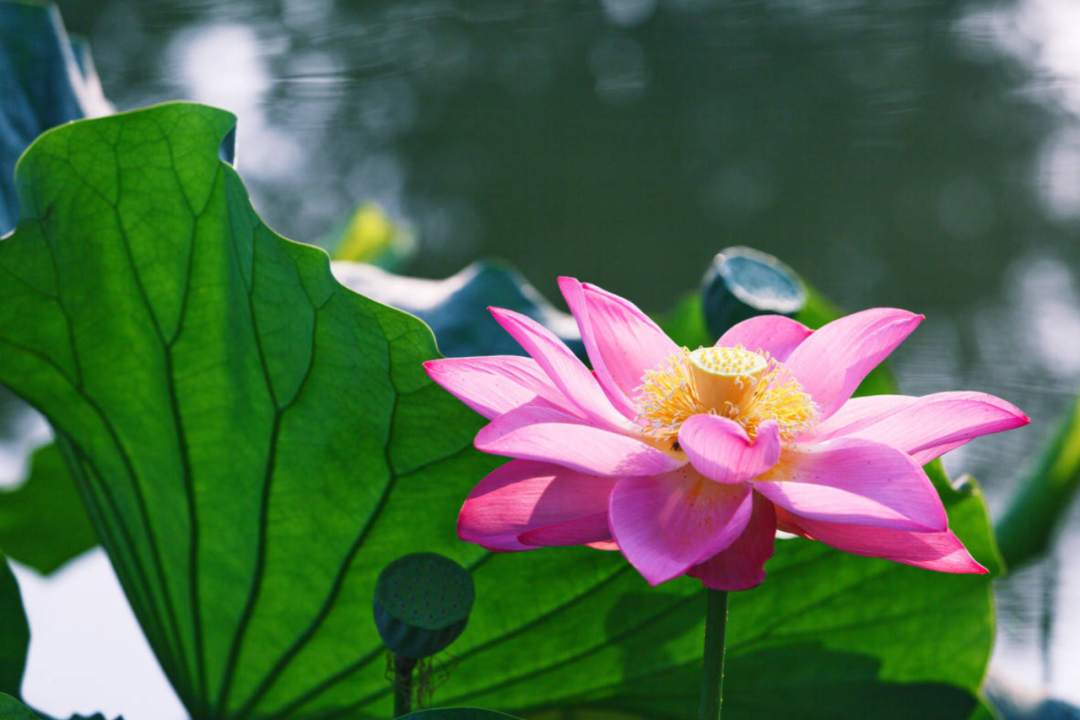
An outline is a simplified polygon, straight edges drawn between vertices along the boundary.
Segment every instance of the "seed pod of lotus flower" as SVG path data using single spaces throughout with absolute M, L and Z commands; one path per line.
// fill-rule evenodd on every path
M 438 653 L 459 637 L 464 630 L 474 601 L 474 586 L 470 573 L 453 560 L 434 553 L 418 553 L 404 556 L 388 565 L 380 574 L 376 584 L 374 600 L 374 619 L 383 642 L 390 650 L 400 657 L 418 660 Z

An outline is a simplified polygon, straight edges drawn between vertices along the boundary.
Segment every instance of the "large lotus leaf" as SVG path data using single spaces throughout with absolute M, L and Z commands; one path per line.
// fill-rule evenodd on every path
M 573 318 L 550 305 L 515 269 L 496 262 L 477 262 L 445 280 L 431 280 L 395 275 L 364 263 L 334 262 L 331 267 L 336 277 L 347 287 L 372 298 L 415 314 L 433 328 L 441 353 L 452 356 L 515 354 L 523 351 L 486 311 L 489 306 L 507 307 L 527 315 L 548 327 L 584 358 L 585 352 Z M 81 503 L 55 442 L 38 449 L 29 461 L 30 475 L 24 484 L 14 491 L 0 491 L 0 547 L 5 547 L 10 556 L 47 574 L 96 543 Z
M 433 337 L 421 322 L 349 292 L 332 279 L 325 252 L 275 237 L 255 216 L 236 172 L 217 157 L 235 119 L 219 110 L 179 104 L 67 126 L 42 135 L 20 163 L 18 178 L 22 217 L 15 235 L 0 243 L 0 380 L 41 410 L 52 423 L 95 525 L 148 638 L 179 695 L 196 718 L 219 713 L 264 714 L 293 700 L 379 644 L 370 616 L 371 585 L 378 570 L 398 554 L 452 543 L 454 509 L 464 487 L 499 463 L 470 449 L 479 421 L 428 380 L 419 363 L 435 356 Z M 460 545 L 453 550 L 467 563 L 478 552 Z
M 696 706 L 704 599 L 698 582 L 685 579 L 652 589 L 615 553 L 574 548 L 494 555 L 454 539 L 454 516 L 472 485 L 499 462 L 470 448 L 481 421 L 426 378 L 419 363 L 436 355 L 431 333 L 416 319 L 353 294 L 332 279 L 325 253 L 275 236 L 255 216 L 236 171 L 218 159 L 217 146 L 234 125 L 230 114 L 200 106 L 174 104 L 64 127 L 47 133 L 28 151 L 18 170 L 23 219 L 14 236 L 0 243 L 0 378 L 48 415 L 135 612 L 172 683 L 194 718 L 387 717 L 392 703 L 384 656 L 371 616 L 372 588 L 380 568 L 408 551 L 439 551 L 472 569 L 478 597 L 467 631 L 444 658 L 437 702 L 535 714 L 568 708 L 622 710 L 650 717 L 691 717 Z M 805 540 L 780 542 L 765 586 L 732 598 L 727 717 L 867 717 L 967 718 L 986 665 L 992 636 L 992 608 L 987 577 L 939 575 L 883 561 L 849 557 Z M 980 495 L 941 486 L 955 528 L 984 563 L 993 564 L 993 544 Z
M 0 553 L 0 698 L 3 693 L 19 696 L 25 668 L 30 636 L 28 622 L 23 606 L 18 584 L 5 557 Z M 0 704 L 0 719 L 4 707 Z

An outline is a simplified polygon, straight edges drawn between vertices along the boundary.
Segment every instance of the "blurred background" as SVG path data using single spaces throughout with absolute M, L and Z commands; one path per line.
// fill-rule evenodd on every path
M 928 320 L 893 357 L 906 395 L 964 388 L 994 393 L 1022 407 L 1034 422 L 1027 428 L 975 443 L 944 458 L 951 474 L 971 473 L 984 484 L 993 511 L 1000 511 L 1027 461 L 1080 386 L 1080 4 L 1074 0 L 295 0 L 58 0 L 68 31 L 89 38 L 106 96 L 122 111 L 177 98 L 228 108 L 239 116 L 237 163 L 263 219 L 286 237 L 315 242 L 365 200 L 414 229 L 420 251 L 406 273 L 445 277 L 479 256 L 502 257 L 517 266 L 542 293 L 557 301 L 556 276 L 574 275 L 632 299 L 649 311 L 663 311 L 698 283 L 714 253 L 728 245 L 745 244 L 775 254 L 847 310 L 893 305 L 924 313 Z M 1080 704 L 1080 513 L 1075 506 L 1053 556 L 999 583 L 999 635 L 992 670 L 1012 683 Z M 45 656 L 44 638 L 106 632 L 118 649 L 141 641 L 135 628 L 59 611 L 63 598 L 92 592 L 123 608 L 118 587 L 101 589 L 107 562 L 98 550 L 48 581 L 20 572 L 35 638 L 24 692 L 45 711 L 108 708 L 50 705 L 48 687 L 81 682 L 105 692 L 110 661 L 97 660 L 102 679 L 65 676 L 96 662 L 71 651 Z M 108 692 L 171 693 L 149 658 Z M 26 444 L 0 444 L 0 481 L 14 482 L 21 473 Z M 140 700 L 129 698 L 113 709 L 137 719 Z M 47 430 L 23 427 L 19 436 L 40 442 Z

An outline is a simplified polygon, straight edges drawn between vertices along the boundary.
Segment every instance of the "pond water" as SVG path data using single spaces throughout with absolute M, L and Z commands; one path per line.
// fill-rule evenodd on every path
M 577 275 L 659 312 L 698 283 L 711 257 L 724 246 L 745 244 L 776 254 L 848 310 L 888 304 L 924 313 L 928 319 L 893 359 L 907 395 L 966 388 L 994 393 L 1022 407 L 1034 420 L 1030 427 L 971 445 L 946 457 L 951 473 L 970 472 L 984 483 L 993 509 L 1000 510 L 1030 455 L 1080 384 L 1080 5 L 1073 0 L 634 0 L 568 1 L 176 0 L 64 0 L 58 3 L 70 31 L 89 37 L 106 94 L 121 111 L 180 97 L 225 107 L 238 114 L 238 164 L 262 217 L 287 237 L 315 242 L 360 201 L 373 200 L 417 230 L 420 252 L 409 273 L 440 278 L 482 255 L 507 258 L 553 299 L 558 275 Z M 993 670 L 1012 681 L 1080 704 L 1080 512 L 1075 509 L 1052 559 L 999 584 L 1000 630 Z M 107 682 L 66 679 L 63 662 L 40 647 L 33 649 L 26 696 L 53 714 L 101 708 L 138 720 L 139 698 L 57 703 L 56 687 Z M 47 583 L 21 572 L 39 644 L 58 634 L 59 610 L 46 620 L 47 596 L 80 592 L 109 568 L 96 554 Z M 163 692 L 149 680 L 129 685 L 144 693 Z M 92 645 L 71 666 L 94 662 Z

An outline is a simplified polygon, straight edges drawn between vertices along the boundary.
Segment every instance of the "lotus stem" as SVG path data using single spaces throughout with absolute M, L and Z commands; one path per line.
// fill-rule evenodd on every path
M 411 712 L 412 690 L 412 680 L 413 670 L 417 663 L 416 659 L 406 658 L 395 654 L 394 661 L 394 718 L 401 717 L 407 715 Z
M 700 720 L 720 720 L 721 711 L 724 669 L 725 637 L 728 612 L 728 592 L 706 588 L 706 619 Z

